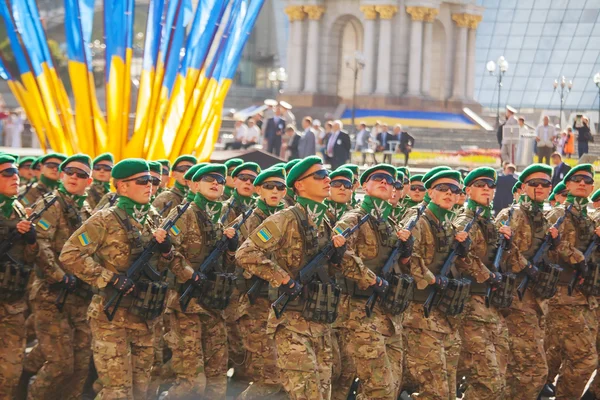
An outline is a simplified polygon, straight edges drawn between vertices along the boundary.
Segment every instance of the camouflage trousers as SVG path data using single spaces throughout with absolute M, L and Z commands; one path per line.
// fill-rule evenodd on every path
M 238 318 L 238 313 L 237 311 L 239 304 L 238 300 L 240 296 L 239 292 L 236 288 L 231 296 L 230 303 L 224 312 L 227 334 L 229 366 L 235 368 L 235 378 L 247 378 L 250 371 L 247 371 L 244 366 L 244 361 L 246 354 L 242 340 L 242 335 L 237 322 Z
M 23 300 L 15 303 L 0 303 L 0 399 L 11 399 L 14 395 L 14 391 L 18 384 L 22 371 L 25 352 L 26 340 L 26 332 L 24 328 L 25 322 L 26 303 Z
M 595 394 L 596 398 L 600 398 L 600 364 L 596 369 L 596 374 L 589 388 L 591 392 Z M 600 333 L 596 335 L 596 350 L 599 355 L 600 353 Z M 600 309 L 596 309 L 595 312 L 597 321 L 600 321 Z M 600 363 L 600 357 L 599 359 L 599 365 Z
M 154 331 L 151 326 L 144 330 L 129 329 L 122 324 L 118 324 L 103 319 L 92 319 L 90 323 L 93 339 L 92 346 L 95 366 L 98 373 L 98 382 L 102 388 L 95 400 L 109 400 L 124 399 L 131 400 L 146 399 L 150 380 L 150 375 L 154 357 L 153 343 Z
M 281 371 L 282 385 L 291 400 L 325 400 L 331 397 L 331 381 L 333 358 L 331 342 L 331 333 L 328 329 L 323 336 L 313 337 L 290 329 L 286 326 L 280 325 L 275 333 L 275 340 L 277 351 L 277 364 Z
M 513 399 L 536 400 L 547 379 L 548 369 L 544 347 L 544 339 L 545 333 L 542 325 L 543 315 L 535 309 L 510 309 L 505 314 L 505 320 L 509 333 L 510 356 L 506 376 L 506 396 Z
M 351 386 L 356 376 L 356 369 L 354 365 L 354 361 L 348 350 L 347 344 L 348 340 L 348 333 L 346 329 L 341 328 L 337 328 L 332 331 L 332 346 L 334 363 L 333 367 L 332 386 L 332 400 L 346 400 Z
M 148 393 L 151 395 L 155 394 L 159 388 L 161 384 L 166 384 L 173 381 L 175 379 L 170 362 L 165 362 L 166 356 L 169 349 L 165 342 L 164 337 L 168 329 L 168 316 L 164 314 L 158 318 L 154 327 L 154 361 L 151 374 L 151 381 Z
M 172 351 L 171 365 L 176 377 L 175 385 L 170 389 L 168 398 L 193 398 L 220 399 L 225 399 L 227 384 L 227 362 L 228 358 L 227 335 L 224 318 L 219 314 L 215 315 L 184 313 L 169 308 L 169 318 L 170 330 L 165 336 L 165 340 Z
M 556 368 L 556 364 L 560 365 L 556 400 L 577 399 L 581 396 L 592 373 L 596 370 L 598 363 L 598 355 L 596 349 L 596 344 L 598 329 L 598 321 L 596 313 L 586 305 L 557 305 L 551 304 L 547 318 L 547 331 L 545 347 L 550 371 Z
M 42 289 L 32 302 L 35 318 L 35 328 L 38 342 L 25 361 L 26 369 L 32 372 L 37 372 L 36 378 L 30 386 L 28 392 L 28 399 L 81 399 L 84 385 L 89 372 L 89 366 L 92 353 L 91 346 L 91 333 L 87 318 L 87 302 L 73 294 L 69 296 L 62 311 L 58 311 L 54 303 L 56 293 L 48 291 Z
M 412 394 L 412 399 L 443 400 L 456 400 L 456 378 L 461 342 L 458 332 L 444 333 L 421 329 L 410 328 L 405 326 L 404 330 L 407 341 L 406 347 L 406 365 L 410 382 L 417 385 L 418 394 Z

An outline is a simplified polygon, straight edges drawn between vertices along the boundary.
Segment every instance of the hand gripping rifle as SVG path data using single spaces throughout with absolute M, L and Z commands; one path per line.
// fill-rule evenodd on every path
M 225 252 L 226 250 L 229 238 L 227 236 L 223 235 L 211 252 L 202 263 L 198 269 L 201 273 L 206 275 L 213 269 L 216 262 Z M 190 281 L 183 294 L 180 296 L 179 300 L 182 312 L 186 311 L 189 304 L 196 289 L 196 286 Z M 250 216 L 254 209 L 250 208 L 242 215 L 242 219 L 237 223 L 231 227 L 237 232 Z
M 398 239 L 393 249 L 381 271 L 381 277 L 389 282 L 392 270 L 399 256 L 401 250 L 405 243 Z M 374 307 L 379 296 L 377 292 L 373 291 L 372 295 L 370 296 L 365 305 L 366 316 L 371 317 Z M 426 208 L 426 203 L 418 207 L 416 217 L 411 220 L 406 229 L 412 232 L 418 221 Z M 412 235 L 408 240 L 410 241 L 414 241 Z
M 327 260 L 331 257 L 335 249 L 332 241 L 330 241 L 324 248 L 311 259 L 299 272 L 299 276 L 298 283 L 304 286 L 318 277 L 323 284 L 332 283 L 326 267 Z M 294 299 L 284 292 L 272 305 L 274 312 L 278 320 L 285 310 L 290 301 Z M 366 214 L 353 228 L 346 228 L 341 234 L 345 239 L 358 230 L 364 223 L 368 221 L 370 214 Z
M 441 269 L 440 274 L 445 277 L 449 274 L 451 268 L 458 257 L 457 250 L 461 243 L 456 240 L 453 244 L 452 249 Z M 424 310 L 424 314 L 427 319 L 430 315 L 433 305 L 437 303 L 438 298 L 442 295 L 442 291 L 438 287 L 434 287 L 430 293 L 423 306 Z M 478 207 L 473 218 L 465 227 L 463 231 L 468 233 L 471 229 L 478 217 L 483 211 L 483 207 Z M 465 240 L 470 242 L 470 237 Z
M 495 258 L 493 263 L 494 269 L 500 273 L 502 273 L 501 263 L 504 252 L 505 251 L 509 250 L 512 242 L 512 236 L 509 240 L 503 235 L 502 235 Z M 490 308 L 490 302 L 492 294 L 492 286 L 488 285 L 486 292 L 485 298 L 485 302 L 486 308 Z M 504 222 L 504 226 L 510 225 L 514 210 L 514 208 L 510 206 L 508 213 L 508 219 Z
M 158 243 L 154 237 L 152 239 L 139 256 L 126 271 L 126 276 L 136 282 L 142 275 L 146 275 L 149 279 L 155 282 L 161 279 L 161 274 L 149 265 L 150 260 L 156 252 Z M 116 292 L 105 305 L 103 309 L 109 321 L 112 321 L 117 310 L 124 295 L 122 292 Z M 182 205 L 177 206 L 178 212 L 171 218 L 165 221 L 161 228 L 168 232 L 185 212 L 191 203 L 187 202 Z
M 539 268 L 544 256 L 548 250 L 551 246 L 552 240 L 550 233 L 547 233 L 540 247 L 535 254 L 531 262 L 532 265 Z M 525 276 L 517 289 L 517 294 L 520 301 L 524 296 L 525 292 L 529 284 L 530 278 L 529 276 Z M 557 229 L 561 226 L 565 219 L 567 214 L 573 206 L 571 203 L 566 209 L 564 215 L 558 218 L 553 227 L 557 228 Z
M 600 238 L 594 234 L 594 237 L 591 242 L 588 246 L 584 254 L 584 262 L 587 263 L 592 255 L 596 250 L 600 244 Z M 568 288 L 568 296 L 572 296 L 576 283 L 578 282 L 581 276 L 581 271 L 577 270 L 573 275 L 569 283 Z

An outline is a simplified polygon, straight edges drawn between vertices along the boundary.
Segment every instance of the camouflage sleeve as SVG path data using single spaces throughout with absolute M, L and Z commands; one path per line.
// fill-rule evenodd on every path
M 510 227 L 512 231 L 512 238 L 510 248 L 504 252 L 502 263 L 509 267 L 504 270 L 504 272 L 509 272 L 518 273 L 526 268 L 529 262 L 521 253 L 518 245 L 518 241 L 525 241 L 524 235 L 529 235 L 530 229 L 520 230 L 527 222 L 522 211 L 514 210 L 510 223 Z M 497 229 L 505 225 L 508 219 L 508 212 L 505 208 L 497 217 L 495 222 Z M 532 238 L 529 237 L 526 243 L 531 244 Z
M 95 260 L 93 256 L 106 240 L 106 231 L 104 227 L 110 221 L 104 221 L 107 217 L 103 211 L 94 215 L 89 219 L 77 230 L 73 234 L 67 241 L 60 255 L 60 260 L 63 264 L 66 270 L 73 273 L 85 282 L 91 285 L 102 289 L 108 285 L 114 274 L 113 272 L 105 268 Z
M 568 219 L 567 218 L 559 228 L 560 242 L 556 250 L 556 255 L 561 258 L 565 262 L 571 264 L 576 264 L 585 260 L 585 258 L 582 252 L 575 247 L 575 243 L 577 242 L 576 232 Z M 550 224 L 554 224 L 564 213 L 564 209 L 559 208 L 555 208 L 548 213 L 547 218 Z
M 53 240 L 59 227 L 60 219 L 60 206 L 57 201 L 53 206 L 46 210 L 36 226 L 37 236 L 37 243 L 39 247 L 39 253 L 36 265 L 40 267 L 49 284 L 52 283 L 60 282 L 65 274 L 56 257 L 53 247 Z M 43 208 L 44 204 L 42 203 L 35 206 L 35 212 L 39 209 Z
M 475 253 L 476 249 L 485 248 L 486 245 L 483 235 L 475 224 L 469 233 L 469 237 L 472 241 L 469 253 L 464 258 L 458 257 L 456 260 L 456 266 L 460 272 L 474 277 L 479 284 L 490 278 L 490 271 L 483 263 Z M 467 223 L 466 219 L 460 218 L 455 220 L 454 224 L 458 232 L 462 231 Z
M 251 233 L 249 238 L 245 241 L 238 250 L 235 256 L 238 265 L 252 274 L 257 276 L 267 281 L 274 287 L 279 287 L 282 281 L 290 276 L 284 269 L 271 259 L 271 253 L 276 253 L 278 249 L 285 249 L 287 244 L 282 233 L 290 229 L 297 229 L 297 227 L 293 227 L 289 219 L 284 216 L 285 212 L 280 212 L 268 218 Z
M 179 219 L 170 232 L 174 249 L 174 261 L 168 266 L 180 282 L 186 282 L 193 276 L 194 270 L 184 255 L 186 253 L 187 247 L 186 238 L 188 229 L 193 226 L 196 226 L 194 221 L 190 219 L 190 215 L 194 215 L 188 211 Z M 168 218 L 172 217 L 170 213 Z
M 425 260 L 426 254 L 432 254 L 432 249 L 435 249 L 434 239 L 430 232 L 429 233 L 427 222 L 421 218 L 417 223 L 412 232 L 414 240 L 413 253 L 410 260 L 410 268 L 411 274 L 414 278 L 418 289 L 424 290 L 435 278 L 434 274 L 429 269 Z

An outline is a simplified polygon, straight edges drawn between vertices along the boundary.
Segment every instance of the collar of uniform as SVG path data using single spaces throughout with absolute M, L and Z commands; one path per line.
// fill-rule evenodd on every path
M 110 184 L 109 182 L 105 182 L 94 179 L 93 184 L 93 185 L 103 189 L 102 190 L 104 191 L 103 194 L 108 193 L 110 190 Z
M 276 206 L 273 207 L 268 205 L 263 199 L 259 199 L 256 204 L 256 207 L 260 210 L 267 216 L 269 216 L 283 209 L 284 205 L 282 201 Z
M 40 175 L 40 182 L 50 191 L 52 191 L 56 189 L 59 185 L 59 181 L 56 181 L 48 178 L 43 175 Z
M 479 208 L 483 208 L 483 212 L 480 214 L 480 218 L 488 219 L 491 218 L 492 208 L 491 204 L 488 206 L 482 205 L 478 203 L 471 199 L 467 200 L 466 208 L 474 212 Z
M 82 207 L 86 198 L 87 198 L 87 194 L 79 195 L 77 195 L 69 193 L 61 182 L 58 187 L 57 191 L 63 195 L 63 197 L 64 197 L 71 200 L 76 204 L 78 208 Z
M 18 198 L 15 196 L 7 196 L 0 194 L 0 211 L 5 218 L 9 218 L 12 213 L 13 209 L 13 205 L 15 201 Z
M 117 207 L 123 210 L 131 217 L 143 226 L 145 223 L 146 219 L 151 206 L 150 203 L 145 204 L 141 204 L 136 202 L 129 198 L 124 196 L 119 196 L 117 203 Z
M 175 181 L 175 183 L 172 189 L 172 191 L 178 192 L 183 196 L 181 197 L 186 197 L 186 195 L 188 191 L 189 190 L 187 186 L 181 184 L 177 181 Z
M 248 197 L 240 195 L 237 190 L 233 190 L 233 200 L 234 198 L 236 204 L 241 206 L 246 209 L 254 204 L 255 200 L 252 196 Z
M 390 203 L 384 200 L 366 195 L 360 206 L 363 210 L 372 215 L 378 220 L 386 221 L 392 211 L 392 207 Z
M 233 195 L 234 188 L 229 186 L 225 186 L 223 195 L 224 195 L 225 198 L 228 199 Z
M 297 197 L 296 201 L 305 209 L 310 220 L 314 222 L 317 227 L 320 227 L 323 220 L 325 216 L 327 210 L 327 206 L 323 203 L 316 202 L 316 201 L 301 197 Z
M 218 201 L 210 201 L 204 196 L 200 193 L 196 193 L 194 200 L 194 202 L 198 207 L 198 208 L 206 213 L 213 223 L 217 223 L 221 215 L 223 203 Z
M 587 205 L 589 201 L 587 197 L 576 197 L 570 194 L 569 194 L 565 202 L 565 207 L 569 204 L 573 204 L 573 209 L 577 211 L 580 215 L 585 216 L 583 217 L 587 216 Z
M 323 201 L 327 206 L 330 213 L 334 216 L 334 221 L 338 221 L 343 214 L 348 210 L 348 204 L 344 203 L 338 203 L 332 200 L 328 199 L 327 199 Z
M 523 195 L 519 197 L 518 202 L 521 208 L 528 211 L 530 210 L 533 211 L 538 211 L 543 210 L 543 208 L 544 202 L 535 201 L 528 196 L 527 195 Z
M 442 208 L 433 202 L 431 202 L 427 205 L 427 209 L 430 210 L 440 223 L 440 224 L 451 223 L 454 217 L 454 212 Z

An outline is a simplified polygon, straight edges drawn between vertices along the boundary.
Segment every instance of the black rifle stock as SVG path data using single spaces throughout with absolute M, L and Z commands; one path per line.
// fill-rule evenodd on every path
M 512 238 L 508 239 L 502 235 L 496 255 L 493 264 L 496 271 L 502 273 L 501 263 L 504 251 L 509 249 L 512 242 Z M 490 306 L 490 300 L 492 292 L 492 288 L 489 284 L 486 291 L 485 300 L 485 304 L 488 309 Z M 508 217 L 504 224 L 505 226 L 509 226 L 511 221 L 514 210 L 513 207 L 509 207 Z
M 173 201 L 171 200 L 167 202 L 159 212 L 159 214 L 161 217 L 165 215 L 163 214 L 170 208 L 173 203 Z

